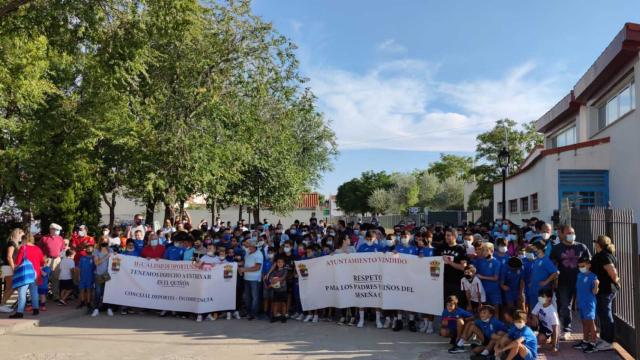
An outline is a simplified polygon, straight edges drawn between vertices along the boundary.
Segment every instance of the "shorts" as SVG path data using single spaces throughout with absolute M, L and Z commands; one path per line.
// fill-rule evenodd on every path
M 7 265 L 4 265 L 0 267 L 0 269 L 2 274 L 2 278 L 6 277 L 13 276 L 13 271 L 11 267 Z
M 505 303 L 509 303 L 514 304 L 518 302 L 520 296 L 519 292 L 513 291 L 506 291 L 508 292 L 504 292 L 504 294 L 503 298 Z
M 525 357 L 523 357 L 518 354 L 517 353 L 515 357 L 514 356 L 514 360 L 536 360 L 536 358 L 534 357 L 529 349 L 527 349 L 527 353 Z
M 548 339 L 549 338 L 552 336 L 553 333 L 554 332 L 541 324 L 539 324 L 538 329 L 538 333 L 541 334 L 545 335 Z
M 272 302 L 286 302 L 288 298 L 288 294 L 287 291 L 273 291 L 272 294 Z
M 487 292 L 486 295 L 486 303 L 492 305 L 501 305 L 502 303 L 502 296 L 500 292 Z
M 59 286 L 60 290 L 72 290 L 74 289 L 74 285 L 73 280 L 69 279 L 70 280 L 59 280 Z
M 81 274 L 78 286 L 79 289 L 82 290 L 92 289 L 94 286 L 94 278 L 93 274 L 86 276 L 83 274 Z
M 596 308 L 595 304 L 588 304 L 584 305 L 579 303 L 578 308 L 578 309 L 581 320 L 595 320 L 596 312 Z
M 48 293 L 48 287 L 38 287 L 38 294 L 41 295 L 47 295 Z

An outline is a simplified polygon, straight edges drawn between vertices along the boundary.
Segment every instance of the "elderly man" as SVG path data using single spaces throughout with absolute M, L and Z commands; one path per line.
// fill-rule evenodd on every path
M 240 274 L 244 274 L 244 298 L 248 313 L 246 318 L 249 320 L 253 320 L 258 312 L 260 303 L 259 294 L 259 290 L 261 282 L 261 276 L 262 264 L 265 262 L 261 251 L 257 251 L 257 245 L 255 240 L 251 239 L 249 240 L 244 240 L 248 248 L 248 252 L 245 256 L 244 261 L 244 266 L 238 269 Z
M 40 246 L 45 256 L 49 258 L 47 264 L 52 271 L 48 281 L 51 283 L 51 289 L 55 300 L 59 299 L 59 288 L 58 283 L 59 265 L 66 246 L 64 240 L 60 235 L 62 228 L 61 226 L 55 223 L 51 223 L 49 227 L 49 233 L 41 238 Z

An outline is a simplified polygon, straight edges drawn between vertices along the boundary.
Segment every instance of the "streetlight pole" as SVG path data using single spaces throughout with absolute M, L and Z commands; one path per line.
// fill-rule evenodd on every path
M 505 145 L 501 150 L 498 155 L 498 164 L 502 170 L 502 217 L 503 223 L 506 218 L 506 179 L 509 165 L 510 161 L 510 155 Z

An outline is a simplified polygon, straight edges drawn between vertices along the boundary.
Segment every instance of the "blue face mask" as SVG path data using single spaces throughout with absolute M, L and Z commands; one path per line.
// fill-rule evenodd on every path
M 506 224 L 504 224 L 503 223 L 502 228 L 503 231 L 507 231 L 509 228 L 510 227 Z

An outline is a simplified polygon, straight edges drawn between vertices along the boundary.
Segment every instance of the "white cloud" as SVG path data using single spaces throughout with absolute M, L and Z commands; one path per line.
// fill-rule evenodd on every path
M 475 147 L 475 136 L 493 126 L 495 120 L 506 117 L 522 122 L 536 119 L 552 106 L 561 96 L 557 76 L 535 77 L 531 74 L 536 68 L 536 64 L 529 62 L 516 67 L 497 79 L 482 79 L 457 82 L 436 81 L 437 65 L 410 59 L 384 63 L 364 74 L 360 74 L 336 69 L 315 69 L 310 75 L 312 87 L 319 99 L 321 109 L 332 122 L 332 127 L 337 134 L 339 147 L 343 149 L 378 149 L 440 151 L 473 151 Z M 445 105 L 456 110 L 444 111 L 436 107 Z
M 382 52 L 393 54 L 399 54 L 404 53 L 407 51 L 406 47 L 400 44 L 393 39 L 387 39 L 382 42 L 378 44 L 377 49 Z

